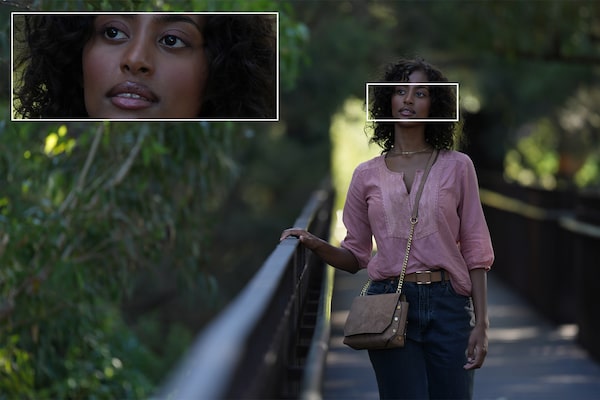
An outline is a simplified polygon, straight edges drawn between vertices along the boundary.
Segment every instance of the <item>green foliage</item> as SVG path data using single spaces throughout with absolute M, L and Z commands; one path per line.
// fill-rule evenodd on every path
M 520 131 L 514 147 L 507 152 L 505 158 L 505 177 L 524 185 L 538 185 L 550 190 L 562 184 L 587 189 L 600 187 L 600 172 L 597 161 L 600 149 L 598 145 L 600 137 L 598 130 L 600 126 L 600 118 L 595 109 L 600 96 L 600 91 L 596 86 L 580 88 L 556 108 L 552 109 L 556 116 L 542 118 L 530 124 L 526 124 Z
M 559 156 L 557 151 L 558 145 L 558 138 L 555 126 L 549 119 L 545 118 L 539 121 L 522 134 L 524 135 L 517 143 L 516 148 L 509 151 L 506 156 L 505 175 L 510 180 L 516 181 L 524 185 L 531 185 L 536 184 L 547 189 L 555 189 L 557 183 L 555 178 L 559 165 Z
M 150 352 L 153 345 L 163 351 L 178 350 L 170 355 L 170 363 L 182 350 L 182 343 L 171 339 L 171 349 L 167 348 L 168 329 L 143 344 L 136 339 L 135 324 L 127 326 L 120 312 L 120 305 L 127 302 L 148 276 L 169 276 L 154 285 L 163 292 L 169 284 L 184 294 L 194 290 L 210 243 L 211 213 L 215 211 L 236 173 L 233 159 L 235 136 L 233 125 L 185 124 L 79 124 L 49 125 L 24 123 L 7 126 L 0 134 L 4 138 L 0 146 L 3 189 L 0 213 L 2 220 L 0 256 L 0 297 L 2 304 L 0 338 L 11 338 L 5 343 L 4 372 L 0 385 L 10 396 L 34 398 L 29 393 L 51 398 L 86 398 L 93 394 L 102 398 L 127 397 L 146 397 L 165 371 L 166 363 L 157 372 L 157 355 Z M 196 295 L 196 301 L 203 301 L 202 292 Z M 135 365 L 130 359 L 145 361 Z
M 3 346 L 0 350 L 0 394 L 0 398 L 11 398 L 19 396 L 26 398 L 32 398 L 33 392 L 34 372 L 29 353 L 19 347 L 19 339 L 18 335 L 12 335 L 4 341 Z
M 0 265 L 0 398 L 36 398 L 148 398 L 193 339 L 198 329 L 222 307 L 261 263 L 265 254 L 257 253 L 252 265 L 244 265 L 245 275 L 239 276 L 233 289 L 226 285 L 231 276 L 222 273 L 221 253 L 230 254 L 230 249 L 217 246 L 218 217 L 242 174 L 239 160 L 253 140 L 247 140 L 248 127 L 231 123 L 55 123 L 8 123 L 8 107 L 3 103 L 0 130 Z M 13 10 L 52 11 L 171 11 L 190 10 L 213 11 L 279 11 L 282 87 L 291 88 L 303 60 L 302 49 L 308 36 L 306 27 L 294 19 L 290 6 L 274 1 L 214 1 L 190 0 L 173 2 L 130 0 L 27 0 L 10 2 Z M 2 6 L 0 18 L 2 65 L 9 77 L 9 8 Z M 1 90 L 8 98 L 8 88 L 4 81 Z
M 600 188 L 600 152 L 591 153 L 585 160 L 582 166 L 577 172 L 574 177 L 575 184 L 579 187 L 584 188 Z
M 114 398 L 147 398 L 151 393 L 153 386 L 147 375 L 149 365 L 155 364 L 159 361 L 145 349 L 122 323 L 118 310 L 103 308 L 95 304 L 87 310 L 81 309 L 66 318 L 59 314 L 52 323 L 43 324 L 36 346 L 36 358 L 45 360 L 44 364 L 37 367 L 44 369 L 38 372 L 37 385 L 40 389 L 34 397 L 85 399 L 94 397 L 107 399 Z M 94 320 L 85 317 L 90 312 L 102 313 Z M 83 315 L 84 320 L 72 321 L 75 315 Z M 56 328 L 67 331 L 62 333 L 51 331 Z M 86 303 L 82 307 L 90 307 Z M 76 337 L 71 339 L 67 335 Z

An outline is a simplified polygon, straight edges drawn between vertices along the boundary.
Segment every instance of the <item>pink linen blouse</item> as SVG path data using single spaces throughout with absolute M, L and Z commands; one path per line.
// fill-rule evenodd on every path
M 472 161 L 466 154 L 454 151 L 440 151 L 437 159 L 431 170 L 423 191 L 419 207 L 419 220 L 416 227 L 406 273 L 432 269 L 444 269 L 449 273 L 452 285 L 457 293 L 467 296 L 471 295 L 471 283 L 469 271 L 476 268 L 490 269 L 494 259 L 490 236 L 481 205 L 477 178 Z M 403 178 L 403 174 L 389 170 L 385 162 L 385 156 L 381 155 L 359 165 L 353 173 L 343 212 L 343 221 L 348 233 L 340 245 L 353 253 L 361 268 L 366 268 L 371 279 L 378 280 L 400 276 L 410 225 L 410 219 L 416 192 L 424 172 L 420 169 L 416 172 L 411 192 L 407 191 Z M 377 246 L 377 252 L 373 254 L 373 236 Z

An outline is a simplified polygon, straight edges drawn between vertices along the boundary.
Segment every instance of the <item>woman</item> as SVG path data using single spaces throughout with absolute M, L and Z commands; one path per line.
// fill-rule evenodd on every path
M 394 118 L 396 122 L 375 122 L 372 140 L 383 148 L 382 155 L 360 165 L 355 170 L 347 195 L 342 217 L 348 233 L 338 248 L 303 230 L 294 228 L 283 231 L 281 239 L 294 236 L 331 266 L 353 273 L 365 268 L 373 281 L 367 293 L 376 294 L 395 291 L 400 273 L 410 226 L 409 220 L 416 189 L 428 160 L 435 148 L 439 153 L 427 179 L 419 206 L 419 220 L 416 227 L 403 287 L 409 306 L 406 345 L 402 348 L 368 351 L 382 399 L 468 399 L 472 397 L 474 370 L 482 366 L 487 352 L 487 333 L 488 327 L 486 274 L 493 262 L 493 249 L 479 198 L 477 180 L 472 162 L 466 155 L 452 150 L 457 139 L 456 122 L 423 122 L 423 118 L 455 120 L 457 98 L 447 85 L 428 86 L 426 82 L 444 82 L 448 81 L 438 69 L 421 60 L 402 60 L 387 67 L 385 82 L 399 82 L 394 86 L 380 86 L 376 88 L 370 111 L 374 120 Z M 377 244 L 377 253 L 372 255 L 372 236 Z
M 268 15 L 151 13 L 127 14 L 24 15 L 14 21 L 21 22 L 24 48 L 15 47 L 18 55 L 17 70 L 22 70 L 21 83 L 16 92 L 15 110 L 23 118 L 87 118 L 114 119 L 158 118 L 247 119 L 275 119 L 275 92 L 276 58 L 274 22 Z

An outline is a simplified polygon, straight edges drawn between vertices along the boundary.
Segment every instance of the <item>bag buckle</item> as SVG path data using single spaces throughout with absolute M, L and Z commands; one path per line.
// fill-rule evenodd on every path
M 428 271 L 417 271 L 414 273 L 418 276 L 417 277 L 416 283 L 419 285 L 423 285 L 423 284 L 427 285 L 432 283 L 432 271 L 426 270 Z M 421 280 L 419 276 L 425 274 L 429 274 L 428 279 L 426 280 Z

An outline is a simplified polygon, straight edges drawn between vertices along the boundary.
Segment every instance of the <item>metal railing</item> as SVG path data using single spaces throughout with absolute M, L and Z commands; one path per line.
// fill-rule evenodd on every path
M 279 244 L 244 289 L 220 315 L 202 332 L 179 365 L 158 393 L 157 398 L 172 399 L 199 399 L 300 398 L 311 399 L 318 398 L 320 391 L 322 371 L 329 339 L 329 319 L 333 278 L 330 267 L 326 266 L 316 257 L 299 245 L 298 239 L 287 239 Z M 323 238 L 328 238 L 330 227 L 333 191 L 327 184 L 325 188 L 314 193 L 294 225 L 308 230 Z

